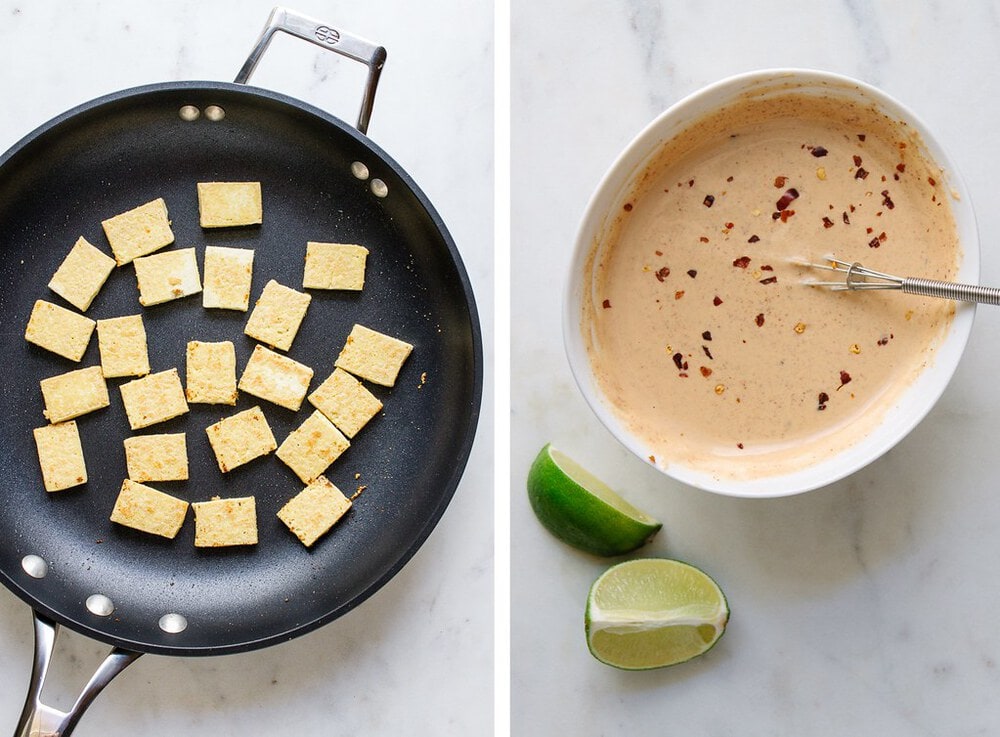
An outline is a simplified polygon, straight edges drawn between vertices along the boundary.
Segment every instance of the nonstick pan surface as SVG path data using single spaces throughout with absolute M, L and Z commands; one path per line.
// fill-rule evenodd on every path
M 443 513 L 461 477 L 474 437 L 482 391 L 482 340 L 471 287 L 454 244 L 434 209 L 405 172 L 366 137 L 332 116 L 280 94 L 236 84 L 192 82 L 154 85 L 116 93 L 74 109 L 29 135 L 0 159 L 0 332 L 6 367 L 0 379 L 0 418 L 4 450 L 0 459 L 0 579 L 43 615 L 99 640 L 130 650 L 179 655 L 220 654 L 253 649 L 292 638 L 344 614 L 378 589 L 413 555 Z M 366 384 L 385 405 L 325 474 L 348 495 L 365 486 L 349 513 L 309 550 L 274 515 L 304 484 L 272 454 L 222 475 L 206 437 L 205 427 L 235 412 L 260 404 L 279 443 L 313 411 L 308 402 L 294 412 L 242 393 L 236 406 L 190 404 L 189 414 L 136 433 L 186 432 L 191 478 L 149 485 L 190 501 L 250 495 L 257 499 L 259 544 L 248 547 L 196 550 L 191 512 L 176 540 L 167 540 L 115 525 L 108 518 L 126 472 L 122 440 L 130 434 L 118 387 L 130 379 L 108 379 L 111 407 L 77 418 L 89 475 L 86 485 L 57 493 L 44 492 L 31 430 L 45 424 L 39 379 L 100 363 L 96 333 L 79 365 L 27 343 L 22 335 L 34 301 L 42 299 L 68 306 L 45 286 L 79 235 L 110 254 L 100 221 L 160 196 L 166 200 L 176 239 L 169 249 L 195 246 L 201 269 L 206 244 L 255 248 L 252 304 L 269 278 L 301 290 L 305 243 L 310 240 L 364 244 L 370 251 L 365 288 L 359 293 L 312 291 L 312 303 L 288 355 L 315 369 L 310 391 L 327 377 L 351 327 L 357 322 L 415 345 L 393 389 Z M 202 309 L 200 295 L 148 308 L 139 305 L 133 266 L 116 268 L 86 315 L 94 319 L 143 314 L 153 372 L 176 367 L 184 379 L 187 341 L 234 341 L 239 375 L 256 343 L 242 333 L 247 313 Z M 198 222 L 197 181 L 250 181 L 262 182 L 265 221 L 258 227 L 203 231 Z M 185 120 L 178 113 L 184 105 L 222 108 L 224 118 Z M 110 615 L 94 614 L 85 605 L 92 594 L 106 595 L 115 607 Z M 34 579 L 21 563 L 30 554 L 48 562 L 48 575 Z M 165 614 L 182 614 L 188 626 L 172 634 L 158 625 Z

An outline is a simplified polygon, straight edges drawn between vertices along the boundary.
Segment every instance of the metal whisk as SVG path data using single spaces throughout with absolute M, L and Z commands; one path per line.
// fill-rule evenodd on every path
M 824 258 L 825 263 L 813 263 L 806 261 L 794 261 L 802 266 L 845 274 L 845 281 L 827 281 L 805 280 L 801 283 L 809 286 L 826 288 L 836 291 L 852 291 L 897 289 L 909 294 L 996 305 L 1000 305 L 1000 288 L 973 285 L 913 277 L 901 277 L 869 269 L 858 262 L 850 263 L 831 256 Z

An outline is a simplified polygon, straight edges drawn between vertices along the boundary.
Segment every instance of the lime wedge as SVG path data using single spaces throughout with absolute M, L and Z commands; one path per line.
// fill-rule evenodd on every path
M 697 568 L 676 560 L 654 558 L 632 560 L 611 567 L 595 581 L 590 590 L 585 617 L 585 625 L 588 647 L 598 660 L 614 667 L 630 670 L 652 669 L 685 662 L 711 649 L 722 635 L 729 619 L 729 609 L 725 596 L 713 579 Z
M 601 481 L 564 454 L 547 444 L 543 447 L 530 468 L 527 480 L 527 487 L 530 503 L 540 522 L 556 537 L 573 546 L 590 553 L 603 556 L 619 555 L 636 549 L 653 537 L 662 527 L 661 523 L 628 503 Z

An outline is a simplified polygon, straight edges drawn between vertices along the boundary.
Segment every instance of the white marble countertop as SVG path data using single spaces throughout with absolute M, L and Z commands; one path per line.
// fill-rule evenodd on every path
M 291 642 L 247 654 L 202 658 L 143 657 L 111 684 L 85 715 L 75 735 L 210 735 L 285 734 L 466 736 L 488 734 L 493 724 L 492 435 L 491 346 L 486 342 L 487 384 L 479 430 L 467 472 L 438 527 L 403 570 L 369 600 L 339 620 Z M 484 335 L 491 335 L 493 232 L 492 109 L 493 14 L 489 3 L 435 2 L 328 3 L 306 0 L 294 9 L 383 44 L 389 51 L 369 135 L 412 176 L 438 210 L 458 244 L 477 295 Z M 0 78 L 0 149 L 4 150 L 39 124 L 77 104 L 111 91 L 154 82 L 193 79 L 232 81 L 275 4 L 272 0 L 136 3 L 125 0 L 17 1 L 0 1 L 0 41 L 4 71 Z M 251 82 L 299 98 L 353 122 L 359 106 L 364 68 L 280 33 Z M 0 588 L 0 728 L 13 732 L 23 701 L 31 664 L 31 618 L 27 605 Z M 88 677 L 107 647 L 65 630 L 46 696 L 62 709 Z
M 580 216 L 601 175 L 633 136 L 673 101 L 727 75 L 767 67 L 815 67 L 845 74 L 879 86 L 914 110 L 939 136 L 966 181 L 977 211 L 982 239 L 982 282 L 999 285 L 1000 181 L 1000 99 L 998 9 L 995 3 L 818 2 L 555 2 L 514 0 L 512 19 L 512 326 L 512 475 L 512 733 L 522 737 L 662 734 L 705 735 L 995 735 L 1000 724 L 1000 629 L 995 625 L 1000 596 L 994 569 L 1000 553 L 996 420 L 999 415 L 1000 311 L 981 307 L 967 352 L 943 399 L 915 431 L 885 457 L 837 484 L 796 497 L 772 500 L 733 499 L 699 491 L 668 479 L 624 450 L 590 412 L 576 389 L 562 349 L 560 290 Z M 664 522 L 664 530 L 641 554 L 676 557 L 698 565 L 715 576 L 729 597 L 733 615 L 725 638 L 705 657 L 678 667 L 639 673 L 620 672 L 591 659 L 583 635 L 583 612 L 589 585 L 610 563 L 578 553 L 551 537 L 534 519 L 524 492 L 524 477 L 535 454 L 549 440 Z

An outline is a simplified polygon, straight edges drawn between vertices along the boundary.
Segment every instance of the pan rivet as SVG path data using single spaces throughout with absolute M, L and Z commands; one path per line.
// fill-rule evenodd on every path
M 29 576 L 40 579 L 46 577 L 48 570 L 48 566 L 46 562 L 41 556 L 30 554 L 23 557 L 21 562 L 23 569 Z
M 158 622 L 160 629 L 167 633 L 175 634 L 183 631 L 187 627 L 188 623 L 186 619 L 183 615 L 176 613 L 169 613 L 162 616 Z
M 182 120 L 190 122 L 195 120 L 200 116 L 200 112 L 199 108 L 193 105 L 184 105 L 179 110 L 179 115 Z
M 376 178 L 371 181 L 370 186 L 371 191 L 376 197 L 383 198 L 388 195 L 388 186 L 380 179 Z
M 216 105 L 210 105 L 205 108 L 205 116 L 211 121 L 216 122 L 221 120 L 225 117 L 225 113 L 224 109 Z
M 86 608 L 93 614 L 99 616 L 108 616 L 114 612 L 114 605 L 110 598 L 102 594 L 93 594 L 86 599 Z
M 353 175 L 360 180 L 367 180 L 369 176 L 369 171 L 367 166 L 363 163 L 359 161 L 356 161 L 351 164 L 351 170 Z

